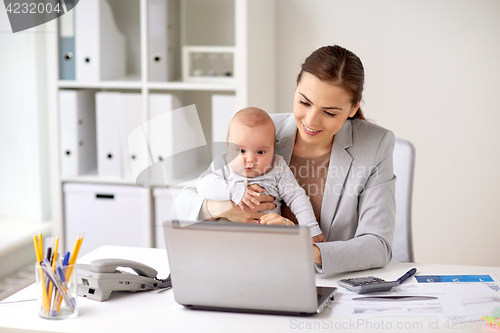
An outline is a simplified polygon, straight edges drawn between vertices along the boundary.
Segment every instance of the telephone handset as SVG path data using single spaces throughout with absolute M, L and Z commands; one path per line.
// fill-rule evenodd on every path
M 166 289 L 171 288 L 170 274 L 167 279 L 156 279 L 157 271 L 151 267 L 135 261 L 120 259 L 99 259 L 91 262 L 90 265 L 78 264 L 77 271 L 78 295 L 99 301 L 105 301 L 109 298 L 112 291 L 129 291 L 133 292 L 137 291 L 159 289 Z M 117 269 L 120 267 L 129 268 L 133 270 L 137 275 Z

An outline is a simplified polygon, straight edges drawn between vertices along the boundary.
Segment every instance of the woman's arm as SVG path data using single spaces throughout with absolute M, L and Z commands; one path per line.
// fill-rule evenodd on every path
M 179 196 L 175 199 L 174 204 L 178 219 L 192 221 L 204 219 L 208 219 L 210 216 L 214 218 L 224 218 L 234 222 L 255 223 L 263 214 L 258 211 L 271 210 L 275 208 L 274 197 L 267 195 L 261 195 L 255 198 L 261 203 L 254 209 L 247 208 L 244 213 L 238 206 L 236 206 L 230 201 L 218 201 L 208 200 L 206 204 L 208 216 L 201 216 L 202 209 L 205 199 L 197 193 L 196 186 L 197 181 L 196 179 L 182 190 Z M 255 184 L 248 187 L 253 190 L 260 193 L 265 190 L 259 186 Z
M 385 266 L 390 262 L 392 254 L 391 247 L 395 222 L 395 183 L 396 179 L 393 172 L 393 151 L 395 139 L 393 132 L 387 131 L 381 140 L 376 153 L 373 170 L 370 174 L 362 191 L 358 196 L 357 209 L 357 228 L 353 238 L 345 241 L 333 241 L 316 244 L 320 251 L 322 270 L 324 274 L 329 275 L 349 271 L 361 270 Z

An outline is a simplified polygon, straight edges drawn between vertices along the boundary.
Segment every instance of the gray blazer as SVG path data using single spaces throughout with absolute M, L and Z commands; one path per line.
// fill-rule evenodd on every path
M 334 139 L 321 210 L 320 226 L 327 242 L 315 244 L 321 249 L 322 263 L 322 271 L 326 276 L 348 271 L 361 270 L 385 266 L 391 261 L 391 250 L 395 221 L 395 184 L 396 178 L 393 173 L 393 151 L 395 138 L 392 132 L 364 120 L 347 120 Z M 276 127 L 276 145 L 275 154 L 282 155 L 288 164 L 293 150 L 297 128 L 293 114 L 271 114 Z M 196 187 L 187 187 L 182 191 L 175 204 L 179 219 L 196 220 L 204 199 L 196 193 Z

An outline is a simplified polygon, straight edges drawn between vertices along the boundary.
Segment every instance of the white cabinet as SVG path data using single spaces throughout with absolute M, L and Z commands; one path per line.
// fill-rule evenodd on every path
M 124 235 L 119 244 L 129 245 L 153 246 L 162 240 L 151 226 L 155 224 L 154 209 L 156 200 L 152 189 L 140 189 L 133 178 L 100 176 L 95 169 L 81 175 L 62 175 L 60 168 L 60 144 L 58 117 L 60 107 L 57 101 L 58 92 L 62 90 L 91 90 L 101 92 L 135 93 L 141 95 L 141 106 L 138 117 L 145 123 L 153 116 L 150 96 L 157 94 L 170 94 L 180 101 L 181 106 L 195 105 L 206 143 L 212 142 L 212 99 L 213 95 L 233 95 L 236 110 L 249 106 L 259 107 L 271 113 L 276 113 L 276 79 L 275 0 L 97 0 L 108 1 L 113 14 L 114 23 L 125 40 L 125 76 L 96 81 L 57 80 L 58 76 L 58 33 L 48 37 L 48 46 L 51 56 L 47 56 L 48 68 L 53 73 L 53 83 L 49 100 L 49 117 L 51 156 L 52 218 L 54 222 L 54 232 L 69 237 L 65 244 L 70 244 L 79 231 L 85 231 L 86 235 L 82 250 L 106 240 L 97 236 L 103 230 L 110 234 L 118 228 L 103 229 L 105 225 L 119 227 L 119 223 L 114 220 L 108 224 L 99 224 L 103 216 L 109 217 L 103 203 L 88 193 L 85 201 L 89 208 L 83 212 L 78 210 L 73 194 L 65 196 L 66 185 L 101 185 L 136 188 L 141 194 L 141 199 L 136 198 L 128 203 L 126 209 L 136 221 L 127 226 L 137 235 L 133 240 Z M 234 52 L 232 63 L 234 80 L 183 81 L 181 76 L 182 62 L 182 47 L 230 47 Z M 159 43 L 158 36 L 166 36 L 173 42 L 166 48 L 167 56 L 151 55 L 150 43 Z M 169 75 L 151 75 L 155 62 L 167 60 L 168 56 Z M 168 14 L 157 15 L 151 9 L 156 4 L 166 2 L 167 8 L 178 12 L 174 18 Z M 150 20 L 161 21 L 164 17 L 171 21 L 164 26 L 168 31 L 151 30 Z M 80 223 L 87 223 L 85 230 L 79 230 Z M 107 235 L 108 244 L 112 244 L 112 236 Z M 117 209 L 116 216 L 120 216 L 121 209 Z M 155 24 L 156 28 L 163 25 Z
M 66 230 L 64 239 L 66 243 L 66 249 L 70 250 L 73 243 L 80 233 L 84 233 L 84 239 L 79 255 L 83 255 L 103 245 L 110 245 L 144 247 L 149 247 L 151 243 L 151 225 L 148 214 L 149 205 L 148 203 L 149 191 L 138 187 L 71 183 L 64 184 Z

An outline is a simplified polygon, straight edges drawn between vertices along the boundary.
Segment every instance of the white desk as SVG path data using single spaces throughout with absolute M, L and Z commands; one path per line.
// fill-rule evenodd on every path
M 320 314 L 308 317 L 300 317 L 265 315 L 230 313 L 189 310 L 175 302 L 172 289 L 160 292 L 156 291 L 132 293 L 113 293 L 108 301 L 103 303 L 79 297 L 79 316 L 73 319 L 58 321 L 42 319 L 37 316 L 36 302 L 28 302 L 0 305 L 0 332 L 107 332 L 274 332 L 296 331 L 309 332 L 318 330 L 307 329 L 308 325 L 321 325 L 319 331 L 366 332 L 371 331 L 366 327 L 353 325 L 355 320 L 348 318 L 329 318 L 330 308 Z M 388 280 L 397 278 L 412 267 L 416 267 L 419 274 L 494 274 L 500 278 L 500 267 L 484 267 L 405 263 L 392 263 L 384 268 L 344 274 L 326 278 L 317 278 L 317 285 L 337 286 L 337 279 L 348 277 L 374 275 Z M 138 261 L 153 267 L 159 272 L 158 277 L 167 278 L 169 271 L 166 251 L 160 249 L 118 247 L 104 246 L 79 259 L 77 263 L 90 263 L 93 259 L 106 258 L 122 258 Z M 372 319 L 371 322 L 392 322 L 394 332 L 397 324 L 415 325 L 413 329 L 404 329 L 405 332 L 485 332 L 478 324 L 470 328 L 456 327 L 452 329 L 445 327 L 443 323 L 436 318 L 420 317 L 381 317 Z M 35 297 L 34 284 L 8 298 L 4 302 L 31 299 Z M 335 325 L 344 327 L 349 329 L 335 329 Z

